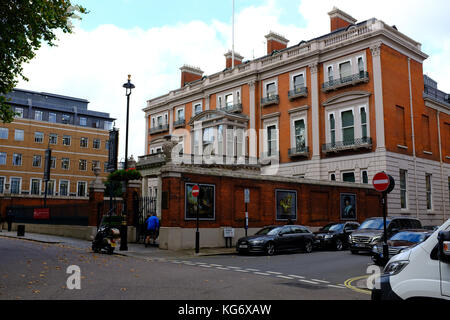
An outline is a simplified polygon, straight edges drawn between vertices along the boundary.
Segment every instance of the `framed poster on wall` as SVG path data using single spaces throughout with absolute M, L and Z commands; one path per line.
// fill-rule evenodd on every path
M 356 220 L 357 218 L 356 194 L 341 193 L 340 196 L 340 212 L 341 220 Z
M 197 198 L 192 196 L 192 189 L 195 183 L 185 183 L 185 220 L 196 220 L 197 216 L 197 201 L 198 199 L 199 211 L 199 220 L 215 220 L 215 185 L 197 184 L 199 187 L 199 194 Z
M 276 208 L 276 220 L 286 220 L 291 219 L 292 221 L 297 220 L 297 192 L 294 190 L 279 190 L 275 190 Z

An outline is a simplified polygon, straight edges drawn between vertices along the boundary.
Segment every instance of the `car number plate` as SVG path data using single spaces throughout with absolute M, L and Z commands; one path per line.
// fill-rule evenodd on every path
M 366 245 L 362 244 L 356 244 L 356 247 L 363 247 Z
M 246 245 L 241 245 L 238 247 L 244 249 L 245 247 L 245 249 L 249 247 Z

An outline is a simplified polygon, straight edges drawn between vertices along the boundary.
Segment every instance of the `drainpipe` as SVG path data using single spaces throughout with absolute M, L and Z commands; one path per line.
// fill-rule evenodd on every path
M 415 138 L 414 120 L 413 111 L 412 90 L 410 61 L 412 59 L 408 57 L 408 68 L 409 86 L 410 108 L 411 125 L 412 131 L 412 143 L 413 151 L 414 173 L 415 193 L 416 211 L 416 215 L 418 219 L 419 217 L 419 212 L 418 195 L 417 174 L 417 161 L 416 157 Z
M 441 180 L 442 202 L 443 204 L 443 224 L 446 220 L 446 202 L 444 188 L 445 184 L 444 183 L 443 162 L 442 155 L 441 134 L 440 129 L 440 111 L 437 111 L 437 123 L 438 133 L 439 153 L 440 162 Z

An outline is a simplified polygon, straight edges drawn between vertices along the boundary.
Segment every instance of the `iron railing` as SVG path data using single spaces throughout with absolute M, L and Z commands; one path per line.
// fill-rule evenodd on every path
M 269 95 L 266 97 L 261 99 L 261 106 L 267 106 L 275 104 L 279 104 L 279 95 Z
M 429 97 L 439 101 L 444 102 L 448 104 L 450 104 L 450 94 L 448 94 L 433 87 L 426 85 L 424 85 L 424 94 Z
M 308 88 L 306 87 L 297 87 L 293 89 L 295 90 L 290 90 L 288 93 L 289 100 L 292 100 L 301 97 L 307 97 L 308 93 Z
M 225 107 L 219 107 L 219 110 L 224 111 L 230 113 L 242 113 L 242 103 L 237 103 L 239 104 L 227 105 L 223 106 Z
M 369 80 L 369 73 L 367 72 L 361 71 L 359 73 L 344 77 L 340 77 L 339 79 L 331 80 L 324 83 L 323 82 L 322 89 L 324 91 L 328 91 L 337 89 L 345 86 L 354 85 L 359 84 L 357 83 L 368 82 Z
M 169 129 L 169 125 L 167 124 L 163 124 L 165 125 L 160 125 L 149 129 L 149 134 L 154 134 L 166 131 L 170 130 Z
M 184 119 L 179 119 L 175 121 L 174 121 L 173 125 L 175 129 L 176 128 L 180 127 L 185 126 L 185 119 L 183 118 Z
M 291 157 L 303 156 L 307 157 L 309 154 L 309 147 L 305 146 L 301 147 L 298 147 L 292 148 L 288 150 L 288 155 Z
M 347 140 L 338 142 L 323 144 L 322 149 L 322 151 L 326 153 L 333 152 L 337 152 L 352 149 L 367 148 L 371 148 L 372 144 L 372 139 L 368 137 L 356 139 L 351 140 Z

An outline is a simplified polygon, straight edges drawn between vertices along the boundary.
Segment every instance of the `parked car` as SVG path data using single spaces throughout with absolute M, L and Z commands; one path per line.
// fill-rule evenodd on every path
M 356 254 L 361 251 L 371 252 L 374 245 L 383 238 L 384 230 L 383 217 L 373 217 L 365 220 L 358 229 L 353 232 L 349 237 L 350 250 L 352 254 Z M 400 231 L 408 229 L 423 229 L 420 220 L 414 218 L 404 217 L 387 217 L 386 221 L 387 227 L 387 237 L 389 238 Z
M 440 226 L 424 226 L 421 228 L 431 231 L 437 231 L 435 230 L 439 229 Z
M 383 241 L 381 240 L 373 246 L 372 251 L 372 259 L 376 265 L 383 266 L 389 259 L 398 254 L 403 250 L 411 247 L 426 240 L 433 232 L 429 230 L 423 229 L 418 229 L 414 230 L 404 230 L 397 233 L 390 238 L 387 242 L 389 249 L 389 256 L 387 260 L 383 259 Z
M 316 232 L 314 232 L 314 245 L 319 248 L 331 248 L 340 251 L 348 247 L 348 239 L 350 234 L 360 226 L 360 224 L 356 222 L 346 222 L 344 223 L 331 223 L 326 225 Z
M 372 300 L 403 300 L 422 299 L 420 300 L 443 299 L 450 300 L 450 218 L 436 231 L 426 240 L 411 248 L 404 250 L 389 261 L 383 272 L 376 282 L 372 291 Z
M 297 250 L 301 249 L 308 253 L 310 253 L 313 249 L 314 234 L 307 227 L 296 225 L 288 225 L 284 226 L 267 226 L 258 231 L 255 235 L 241 238 L 237 241 L 236 248 L 237 252 L 242 253 L 254 253 L 258 252 L 265 253 L 268 255 L 272 255 L 277 252 L 288 250 Z

